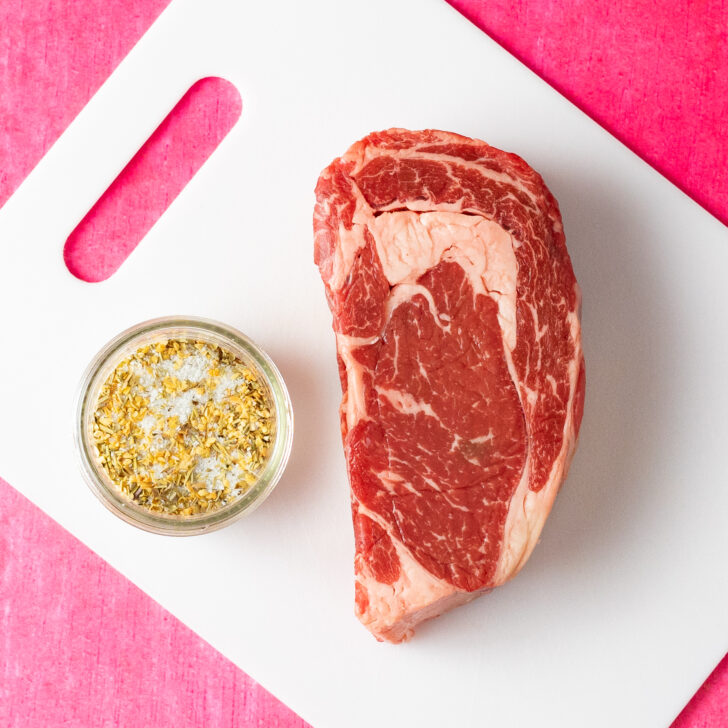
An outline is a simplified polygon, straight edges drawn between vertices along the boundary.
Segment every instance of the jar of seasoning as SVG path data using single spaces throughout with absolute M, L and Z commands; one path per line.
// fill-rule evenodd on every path
M 130 524 L 154 533 L 179 536 L 205 533 L 229 524 L 256 509 L 276 486 L 287 463 L 292 444 L 293 420 L 291 401 L 280 373 L 268 355 L 245 335 L 221 323 L 195 317 L 167 317 L 144 322 L 119 334 L 96 355 L 84 374 L 77 399 L 75 438 L 84 476 L 91 489 L 107 508 Z

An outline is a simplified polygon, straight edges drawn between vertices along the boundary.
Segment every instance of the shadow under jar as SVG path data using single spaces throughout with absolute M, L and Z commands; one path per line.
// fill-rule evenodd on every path
M 165 317 L 141 323 L 121 333 L 103 347 L 90 364 L 82 378 L 76 406 L 75 440 L 85 478 L 93 493 L 116 515 L 130 524 L 153 533 L 178 536 L 200 534 L 218 529 L 252 512 L 272 491 L 284 471 L 291 450 L 293 431 L 293 414 L 290 398 L 280 372 L 267 354 L 246 336 L 222 323 L 194 317 Z M 108 429 L 114 442 L 124 441 L 119 423 L 100 417 L 102 392 L 108 393 L 110 381 L 118 380 L 118 372 L 132 366 L 124 362 L 135 361 L 137 376 L 150 378 L 150 387 L 156 391 L 184 392 L 180 387 L 205 389 L 200 367 L 184 367 L 182 361 L 160 359 L 164 372 L 145 371 L 138 361 L 138 352 L 146 351 L 154 360 L 156 352 L 165 352 L 176 341 L 186 350 L 198 344 L 201 355 L 214 350 L 229 365 L 246 371 L 268 413 L 265 423 L 265 455 L 257 466 L 246 467 L 244 487 L 229 487 L 222 493 L 221 486 L 206 481 L 200 467 L 211 459 L 198 457 L 194 469 L 171 480 L 160 472 L 163 492 L 176 499 L 178 492 L 201 498 L 204 509 L 186 508 L 187 514 L 162 511 L 159 507 L 140 503 L 156 485 L 148 470 L 143 478 L 137 473 L 136 462 L 128 453 L 112 452 L 99 441 Z M 216 391 L 200 395 L 200 406 L 193 413 L 191 403 L 194 392 L 177 400 L 189 405 L 183 410 L 147 412 L 146 416 L 152 423 L 149 428 L 151 441 L 163 442 L 163 436 L 154 430 L 154 421 L 179 422 L 175 444 L 189 440 L 190 419 L 195 426 L 189 447 L 208 452 L 242 474 L 239 466 L 230 460 L 236 454 L 227 452 L 214 428 L 220 426 L 218 402 L 240 399 L 234 389 L 224 390 L 222 381 Z M 214 410 L 215 415 L 204 431 L 208 437 L 200 439 L 200 425 L 193 419 L 207 412 L 204 405 L 207 401 Z M 135 414 L 134 431 L 144 424 L 143 411 Z M 112 385 L 116 400 L 128 402 L 119 394 L 117 385 Z M 144 488 L 127 486 L 145 479 Z M 123 479 L 112 477 L 112 471 L 123 473 Z M 142 411 L 151 403 L 140 402 Z M 241 401 L 238 412 L 245 411 Z M 149 460 L 148 448 L 143 456 Z M 116 467 L 108 465 L 111 458 Z

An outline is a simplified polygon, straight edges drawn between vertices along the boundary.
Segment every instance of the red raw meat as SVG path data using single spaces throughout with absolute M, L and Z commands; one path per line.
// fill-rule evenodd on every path
M 342 389 L 341 426 L 350 482 L 356 546 L 356 615 L 378 639 L 398 642 L 411 636 L 414 625 L 471 599 L 514 576 L 530 556 L 572 458 L 582 415 L 585 385 L 580 326 L 580 292 L 569 260 L 558 205 L 538 174 L 521 159 L 472 139 L 445 132 L 394 129 L 366 136 L 321 173 L 314 216 L 315 254 L 333 316 Z

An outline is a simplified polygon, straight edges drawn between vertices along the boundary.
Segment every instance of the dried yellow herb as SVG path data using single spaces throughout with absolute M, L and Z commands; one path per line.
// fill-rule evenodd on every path
M 97 401 L 92 432 L 98 462 L 121 491 L 150 511 L 185 516 L 214 511 L 234 501 L 254 484 L 269 455 L 274 431 L 273 410 L 267 388 L 258 374 L 231 353 L 206 342 L 171 339 L 142 347 L 118 364 L 102 387 Z

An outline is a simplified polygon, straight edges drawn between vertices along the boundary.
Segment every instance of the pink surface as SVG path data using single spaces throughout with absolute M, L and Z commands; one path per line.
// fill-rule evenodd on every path
M 688 704 L 673 724 L 671 728 L 726 728 L 728 724 L 728 655 L 726 655 Z
M 1 0 L 0 5 L 0 164 L 0 208 L 7 199 L 171 0 Z
M 728 25 L 728 0 L 685 0 L 659 3 L 652 0 L 622 0 L 618 3 L 595 0 L 447 0 L 470 19 L 720 219 L 728 225 Z
M 115 272 L 231 129 L 240 117 L 242 106 L 241 96 L 232 84 L 221 78 L 209 77 L 200 80 L 192 86 L 124 168 L 69 236 L 64 249 L 64 259 L 69 270 L 79 278 L 91 282 L 105 280 Z
M 305 726 L 251 680 L 4 483 L 0 482 L 0 726 L 232 726 Z M 453 4 L 723 220 L 728 221 L 728 78 L 728 7 L 725 0 L 697 0 L 659 5 L 649 0 L 607 4 L 594 0 L 451 0 Z M 6 0 L 0 6 L 0 207 L 170 0 Z M 673 728 L 718 728 L 728 725 L 728 662 L 726 658 L 684 711 Z M 102 279 L 110 267 L 109 259 L 77 255 L 76 264 L 88 280 Z M 135 212 L 132 228 L 145 226 L 162 209 L 158 201 Z M 109 255 L 119 262 L 133 245 L 123 234 Z
M 59 726 L 83 728 L 189 728 L 214 727 L 306 728 L 307 724 L 7 484 L 0 480 L 0 717 L 1 728 L 48 728 Z

